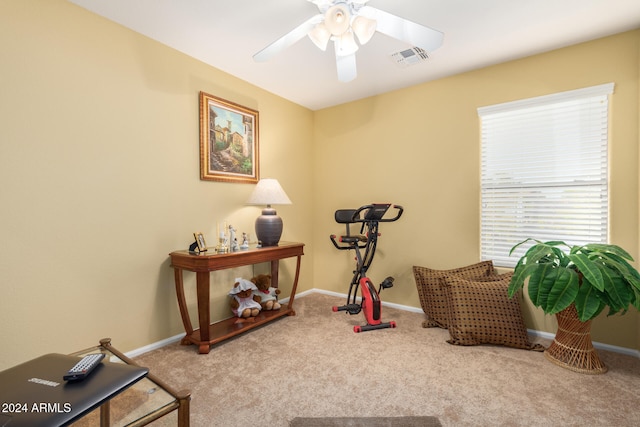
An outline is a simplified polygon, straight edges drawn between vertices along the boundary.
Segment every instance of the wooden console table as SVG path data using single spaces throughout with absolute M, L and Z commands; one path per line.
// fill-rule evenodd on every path
M 287 315 L 295 315 L 293 308 L 304 244 L 300 243 L 280 242 L 279 246 L 256 248 L 223 254 L 218 254 L 214 251 L 197 254 L 187 251 L 177 251 L 170 253 L 171 265 L 174 269 L 176 292 L 181 315 L 186 334 L 181 341 L 182 345 L 194 344 L 198 345 L 199 354 L 207 354 L 210 350 L 210 345 L 217 343 L 278 318 Z M 287 306 L 283 306 L 279 310 L 263 311 L 251 322 L 238 323 L 238 318 L 234 317 L 211 324 L 210 319 L 210 272 L 225 269 L 267 262 L 271 262 L 271 286 L 278 288 L 279 259 L 297 257 L 296 270 L 292 289 Z M 196 273 L 197 298 L 199 329 L 193 329 L 190 319 L 184 291 L 183 270 L 191 271 Z

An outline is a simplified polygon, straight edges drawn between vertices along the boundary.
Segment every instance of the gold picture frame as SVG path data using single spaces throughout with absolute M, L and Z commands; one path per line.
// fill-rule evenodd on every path
M 259 179 L 259 115 L 257 111 L 200 91 L 200 164 L 201 180 L 243 183 L 257 183 Z
M 202 232 L 194 232 L 193 234 L 197 245 L 198 251 L 199 252 L 203 252 L 207 251 L 207 245 L 205 241 L 204 236 Z

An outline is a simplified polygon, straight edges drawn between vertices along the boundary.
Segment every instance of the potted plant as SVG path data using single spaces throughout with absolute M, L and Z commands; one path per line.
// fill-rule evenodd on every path
M 544 313 L 556 315 L 558 322 L 558 330 L 553 342 L 545 352 L 545 356 L 554 363 L 577 372 L 592 373 L 604 373 L 607 369 L 601 361 L 592 345 L 590 334 L 591 321 L 608 306 L 610 315 L 626 312 L 630 305 L 640 311 L 640 273 L 629 263 L 634 260 L 626 251 L 616 245 L 593 243 L 582 246 L 572 246 L 560 241 L 543 242 L 529 238 L 515 245 L 510 251 L 510 255 L 523 244 L 532 243 L 532 245 L 518 261 L 508 291 L 509 297 L 513 297 L 524 285 L 528 277 L 528 294 L 533 304 L 542 309 Z

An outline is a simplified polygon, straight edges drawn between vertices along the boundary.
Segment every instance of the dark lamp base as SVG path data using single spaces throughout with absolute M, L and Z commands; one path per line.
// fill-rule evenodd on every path
M 282 219 L 278 216 L 275 209 L 271 208 L 266 208 L 262 210 L 262 215 L 256 219 L 255 228 L 257 238 L 263 247 L 268 246 L 277 246 L 281 236 L 282 235 L 283 225 Z

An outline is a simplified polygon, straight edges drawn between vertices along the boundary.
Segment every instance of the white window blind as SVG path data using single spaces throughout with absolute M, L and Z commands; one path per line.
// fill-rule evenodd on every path
M 480 108 L 478 112 L 481 122 L 481 259 L 491 260 L 498 266 L 513 267 L 526 248 L 522 248 L 510 258 L 509 251 L 517 243 L 529 237 L 543 241 L 562 240 L 571 245 L 580 245 L 592 242 L 608 242 L 608 95 L 613 93 L 613 83 L 588 88 Z

